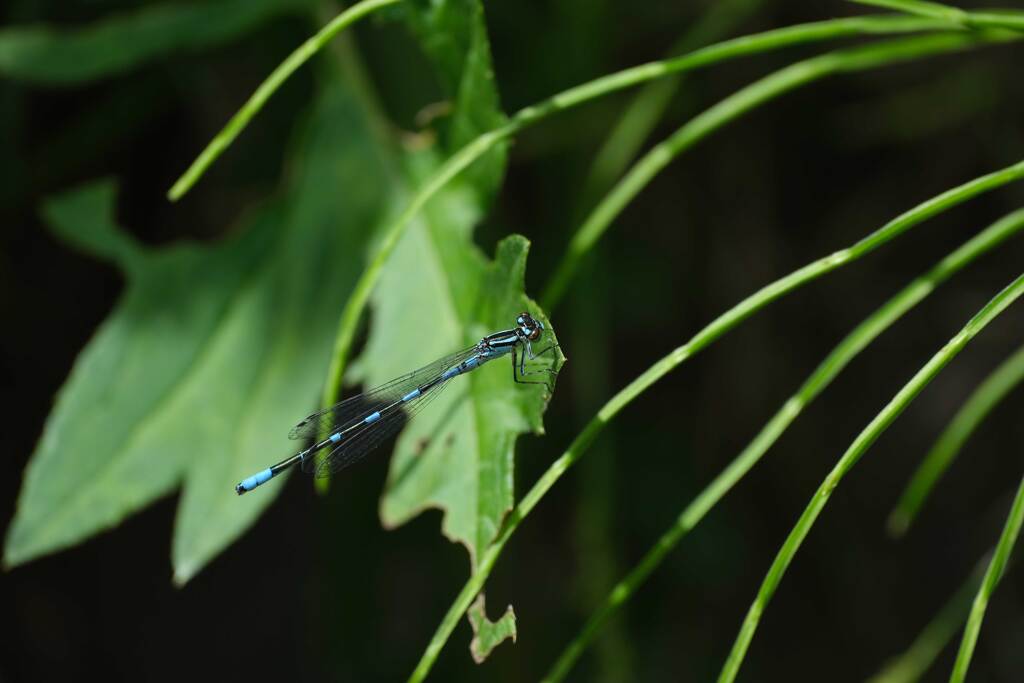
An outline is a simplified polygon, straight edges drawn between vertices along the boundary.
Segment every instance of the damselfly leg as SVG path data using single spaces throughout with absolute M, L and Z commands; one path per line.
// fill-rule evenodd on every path
M 552 344 L 539 352 L 533 353 L 530 341 L 523 343 L 524 349 L 519 355 L 517 366 L 517 353 L 515 348 L 512 349 L 512 362 L 513 378 L 516 383 L 527 384 L 544 384 L 549 391 L 554 391 L 553 380 L 558 373 L 556 369 L 548 367 L 544 368 L 527 370 L 525 363 L 527 359 L 536 360 L 542 355 L 560 347 L 558 344 Z M 520 379 L 524 376 L 548 374 L 549 378 L 543 381 L 536 381 Z

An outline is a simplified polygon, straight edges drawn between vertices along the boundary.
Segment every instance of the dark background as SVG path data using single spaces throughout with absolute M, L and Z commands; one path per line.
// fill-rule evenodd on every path
M 569 362 L 546 418 L 548 436 L 520 440 L 516 491 L 523 493 L 609 396 L 724 310 L 764 284 L 860 238 L 927 197 L 1024 158 L 1021 46 L 1003 46 L 830 79 L 784 97 L 716 133 L 663 172 L 617 220 L 554 319 Z M 181 590 L 172 587 L 169 555 L 176 498 L 164 499 L 107 534 L 0 575 L 0 610 L 12 622 L 0 648 L 1 680 L 176 680 L 188 678 L 391 680 L 408 675 L 469 570 L 465 551 L 439 536 L 440 513 L 430 511 L 396 532 L 380 529 L 376 506 L 388 463 L 384 454 L 345 474 L 325 499 L 297 476 L 256 526 Z M 178 56 L 93 86 L 50 89 L 0 82 L 0 303 L 3 325 L 0 382 L 4 391 L 2 517 L 9 524 L 25 467 L 52 403 L 77 354 L 115 304 L 123 283 L 117 269 L 81 256 L 54 240 L 37 216 L 41 199 L 102 175 L 121 179 L 119 216 L 146 243 L 218 238 L 247 205 L 274 191 L 287 141 L 315 86 L 309 68 L 292 79 L 186 199 L 171 206 L 162 193 L 262 78 L 312 30 L 305 20 L 283 19 L 203 54 Z M 543 674 L 614 580 L 632 567 L 693 496 L 731 460 L 843 335 L 903 285 L 987 224 L 1024 203 L 1024 189 L 1015 184 L 931 220 L 880 251 L 774 304 L 662 380 L 623 412 L 582 462 L 549 493 L 506 548 L 486 591 L 492 616 L 512 602 L 519 619 L 519 643 L 502 645 L 481 668 L 468 657 L 470 629 L 463 620 L 437 663 L 432 680 L 535 680 Z M 996 540 L 1021 474 L 1021 391 L 1012 394 L 972 438 L 903 542 L 888 540 L 883 523 L 910 473 L 968 393 L 1020 343 L 1024 309 L 1019 302 L 971 344 L 888 431 L 842 484 L 791 566 L 760 626 L 741 674 L 742 681 L 863 680 L 905 649 Z M 704 681 L 716 676 L 769 563 L 814 490 L 851 440 L 910 376 L 994 294 L 1019 274 L 1024 247 L 1019 236 L 958 275 L 876 341 L 798 420 L 756 469 L 680 544 L 576 667 L 572 680 Z M 498 84 L 508 112 L 605 73 L 662 56 L 704 9 L 703 3 L 656 3 L 640 12 L 624 2 L 569 0 L 556 3 L 486 3 Z M 623 93 L 559 116 L 528 131 L 513 145 L 507 182 L 476 239 L 486 251 L 510 231 L 533 240 L 527 289 L 537 297 L 579 221 L 581 187 L 590 162 L 630 96 Z M 1012 567 L 989 608 L 971 669 L 971 681 L 1019 681 L 1024 671 L 1024 577 Z M 382 99 L 398 125 L 407 126 L 432 93 L 403 76 L 403 64 L 418 57 L 403 29 L 369 23 L 354 32 Z M 684 120 L 758 77 L 827 48 L 810 46 L 742 60 L 690 76 L 650 141 L 664 138 Z M 133 2 L 5 2 L 5 25 L 38 21 L 75 26 Z M 843 2 L 765 2 L 733 35 L 862 11 Z M 930 673 L 935 681 L 948 677 L 959 634 Z

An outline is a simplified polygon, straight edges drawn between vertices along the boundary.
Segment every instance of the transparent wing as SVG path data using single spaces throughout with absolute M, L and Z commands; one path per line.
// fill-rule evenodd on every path
M 313 472 L 318 479 L 337 472 L 360 460 L 386 440 L 398 432 L 421 410 L 438 396 L 450 383 L 450 379 L 440 383 L 421 396 L 404 404 L 401 410 L 396 410 L 376 422 L 365 425 L 351 433 L 324 458 L 313 458 L 303 463 L 304 471 Z
M 368 415 L 399 400 L 413 390 L 439 377 L 448 369 L 462 362 L 476 353 L 476 345 L 445 357 L 366 392 L 342 401 L 307 417 L 297 424 L 289 433 L 290 439 L 314 440 L 348 428 L 360 422 Z M 416 401 L 421 403 L 435 393 L 441 386 L 436 386 L 423 396 L 414 400 L 403 410 L 407 413 Z M 371 423 L 368 427 L 376 425 L 379 430 L 384 419 L 377 423 Z M 398 411 L 390 417 L 404 411 Z

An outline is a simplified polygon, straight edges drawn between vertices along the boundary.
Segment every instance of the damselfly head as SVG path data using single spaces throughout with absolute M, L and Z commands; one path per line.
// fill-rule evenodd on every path
M 543 323 L 535 319 L 527 312 L 523 312 L 516 318 L 516 323 L 522 335 L 532 341 L 537 340 L 545 329 Z

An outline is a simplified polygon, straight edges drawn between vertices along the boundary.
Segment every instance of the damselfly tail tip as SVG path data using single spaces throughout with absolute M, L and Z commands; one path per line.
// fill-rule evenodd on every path
M 236 492 L 240 495 L 252 490 L 264 483 L 273 477 L 274 473 L 270 467 L 258 473 L 245 479 L 236 485 Z

